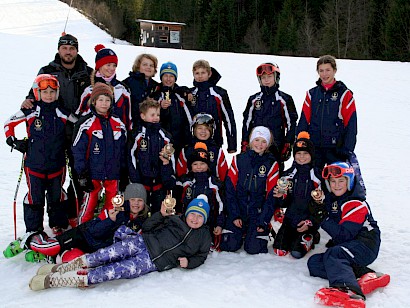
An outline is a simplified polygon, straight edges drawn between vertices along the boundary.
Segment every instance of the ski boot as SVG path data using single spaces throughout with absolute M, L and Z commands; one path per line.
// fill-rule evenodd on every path
M 343 307 L 354 308 L 366 308 L 365 299 L 362 295 L 357 294 L 352 291 L 348 289 L 343 289 L 328 287 L 330 288 L 323 288 L 317 291 L 314 299 L 316 304 L 321 304 L 327 306 Z
M 27 262 L 36 263 L 49 260 L 48 259 L 47 256 L 41 253 L 31 250 L 25 254 L 25 259 Z
M 5 258 L 10 258 L 15 256 L 22 252 L 25 249 L 21 247 L 22 240 L 23 239 L 19 238 L 18 239 L 10 243 L 7 247 L 3 252 L 3 254 Z
M 57 273 L 51 273 L 44 275 L 37 275 L 32 278 L 29 284 L 30 289 L 34 291 L 44 290 L 44 289 L 60 287 L 71 287 L 84 288 L 88 287 L 88 277 L 86 273 L 76 274 L 78 273 L 74 271 L 70 271 L 63 274 Z
M 390 281 L 390 275 L 381 273 L 379 272 L 369 272 L 371 273 L 367 273 L 361 277 L 358 281 L 359 285 L 360 286 L 362 291 L 365 295 L 370 293 L 378 288 L 384 287 L 388 285 Z

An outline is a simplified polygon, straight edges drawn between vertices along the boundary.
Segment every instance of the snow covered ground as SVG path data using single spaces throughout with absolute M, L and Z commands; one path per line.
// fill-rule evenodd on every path
M 306 264 L 307 258 L 296 260 L 289 257 L 278 258 L 272 254 L 250 256 L 242 251 L 237 253 L 212 253 L 204 265 L 193 271 L 177 269 L 162 273 L 154 273 L 139 279 L 106 283 L 85 291 L 74 289 L 57 289 L 38 292 L 29 291 L 28 282 L 40 265 L 24 262 L 24 254 L 9 260 L 0 255 L 0 307 L 55 306 L 98 307 L 110 305 L 131 305 L 140 307 L 261 307 L 267 305 L 277 307 L 319 307 L 312 302 L 315 291 L 327 285 L 327 281 L 309 276 Z M 410 280 L 410 240 L 408 195 L 410 191 L 410 169 L 407 164 L 410 152 L 409 105 L 410 63 L 371 61 L 338 60 L 339 69 L 336 77 L 344 81 L 354 93 L 357 105 L 359 132 L 356 150 L 368 192 L 368 200 L 382 231 L 382 245 L 379 257 L 372 266 L 376 270 L 389 273 L 393 279 L 386 289 L 368 295 L 367 307 L 408 307 Z M 94 66 L 94 46 L 99 43 L 113 49 L 119 57 L 118 76 L 120 80 L 126 78 L 136 56 L 144 52 L 156 54 L 160 64 L 169 61 L 176 63 L 179 71 L 178 84 L 192 85 L 191 64 L 198 59 L 206 59 L 223 75 L 219 85 L 227 89 L 233 105 L 239 132 L 242 124 L 242 115 L 248 96 L 259 90 L 255 69 L 261 62 L 277 62 L 281 70 L 281 90 L 292 95 L 300 113 L 306 90 L 314 86 L 316 79 L 315 64 L 317 59 L 205 52 L 137 47 L 125 43 L 113 45 L 110 37 L 77 12 L 72 9 L 66 32 L 75 35 L 79 40 L 79 50 L 90 66 Z M 2 62 L 0 66 L 1 111 L 0 124 L 17 111 L 39 69 L 54 58 L 58 39 L 63 30 L 69 7 L 56 0 L 0 0 L 0 41 Z M 4 249 L 13 238 L 13 198 L 20 168 L 21 156 L 6 145 L 4 135 L 0 134 L 0 159 L 1 163 L 0 184 L 0 195 L 3 201 L 0 213 L 0 249 Z M 27 190 L 23 179 L 18 197 L 17 227 L 19 235 L 24 232 L 22 209 L 22 199 Z M 322 252 L 328 236 L 322 231 L 322 241 L 312 253 Z

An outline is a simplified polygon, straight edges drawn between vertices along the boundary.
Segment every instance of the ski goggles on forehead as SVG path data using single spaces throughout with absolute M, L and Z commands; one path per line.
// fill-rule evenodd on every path
M 59 87 L 58 81 L 50 79 L 44 79 L 46 80 L 42 80 L 37 83 L 38 86 L 36 87 L 40 90 L 44 90 L 50 87 L 53 89 L 58 89 Z
M 77 46 L 78 45 L 78 41 L 77 40 L 69 39 L 60 39 L 58 45 L 58 46 L 65 45 Z
M 279 68 L 271 64 L 263 64 L 259 66 L 258 66 L 256 70 L 257 77 L 258 76 L 260 76 L 264 74 L 265 73 L 269 75 L 274 73 L 275 72 L 280 72 Z
M 197 124 L 213 124 L 214 120 L 212 116 L 208 114 L 202 114 L 200 115 L 194 119 L 194 123 Z
M 331 165 L 327 166 L 323 169 L 322 174 L 323 179 L 329 179 L 330 175 L 331 176 L 335 178 L 338 178 L 342 176 L 346 173 L 352 174 L 353 172 L 354 174 L 354 170 L 352 167 L 348 168 L 344 168 L 336 165 Z
M 302 140 L 303 141 L 297 141 L 296 143 L 296 147 L 301 148 L 306 148 L 308 147 L 307 142 L 306 142 Z

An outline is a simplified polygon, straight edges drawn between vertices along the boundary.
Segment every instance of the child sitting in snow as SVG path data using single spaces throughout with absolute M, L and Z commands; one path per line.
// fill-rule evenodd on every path
M 84 287 L 110 280 L 136 278 L 154 271 L 163 271 L 178 267 L 190 269 L 196 268 L 204 263 L 208 255 L 211 243 L 211 239 L 208 228 L 204 225 L 208 219 L 209 211 L 209 206 L 204 195 L 200 195 L 190 203 L 184 217 L 167 213 L 165 202 L 162 203 L 160 212 L 156 213 L 142 225 L 142 234 L 138 234 L 123 226 L 118 229 L 115 237 L 118 241 L 108 247 L 75 259 L 68 263 L 59 265 L 44 265 L 30 281 L 30 288 L 35 291 L 49 288 L 62 287 Z
M 285 171 L 281 179 L 286 179 L 290 186 L 281 189 L 278 185 L 273 189 L 273 194 L 268 197 L 269 202 L 265 208 L 263 225 L 267 225 L 270 221 L 275 208 L 287 208 L 284 217 L 283 222 L 275 238 L 273 246 L 274 253 L 279 256 L 283 256 L 289 253 L 295 258 L 301 258 L 318 243 L 320 236 L 317 231 L 320 226 L 313 222 L 309 208 L 309 204 L 312 200 L 311 192 L 317 190 L 317 194 L 321 194 L 321 178 L 318 171 L 313 164 L 314 146 L 310 139 L 308 132 L 300 132 L 293 147 L 294 161 L 292 167 Z
M 371 213 L 369 205 L 366 200 L 363 188 L 356 179 L 354 169 L 346 162 L 337 162 L 324 167 L 322 174 L 329 192 L 326 196 L 324 205 L 313 203 L 311 209 L 314 218 L 331 237 L 333 245 L 325 252 L 311 256 L 308 261 L 308 267 L 311 276 L 323 278 L 329 280 L 329 287 L 320 289 L 315 296 L 315 301 L 326 306 L 365 307 L 365 295 L 380 287 L 386 286 L 390 281 L 390 275 L 375 272 L 366 266 L 375 261 L 378 255 L 381 241 L 379 228 Z

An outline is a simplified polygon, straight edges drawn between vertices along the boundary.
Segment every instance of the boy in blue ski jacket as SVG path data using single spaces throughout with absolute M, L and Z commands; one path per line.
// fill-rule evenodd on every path
M 313 166 L 314 148 L 313 143 L 310 141 L 308 133 L 302 131 L 298 136 L 293 148 L 294 161 L 291 167 L 283 173 L 281 180 L 286 179 L 289 184 L 281 188 L 277 185 L 273 190 L 273 194 L 269 195 L 264 211 L 262 225 L 268 225 L 275 210 L 283 208 L 287 209 L 281 226 L 277 233 L 273 246 L 274 253 L 279 256 L 284 256 L 289 253 L 295 258 L 300 259 L 319 242 L 320 238 L 318 231 L 320 225 L 313 221 L 309 208 L 309 204 L 312 200 L 312 191 L 316 191 L 319 195 L 321 192 L 321 177 L 318 170 Z
M 193 96 L 192 100 L 188 105 L 192 116 L 202 112 L 212 115 L 215 121 L 216 127 L 214 135 L 214 139 L 217 145 L 222 147 L 223 143 L 222 128 L 222 122 L 225 128 L 227 141 L 227 149 L 228 153 L 235 153 L 237 149 L 237 130 L 234 115 L 227 91 L 224 89 L 216 85 L 222 76 L 213 68 L 211 68 L 209 62 L 205 60 L 197 60 L 193 65 L 194 87 L 190 89 Z
M 365 307 L 365 295 L 378 288 L 386 286 L 390 280 L 390 276 L 385 274 L 375 272 L 366 266 L 375 261 L 378 255 L 381 241 L 379 227 L 373 217 L 361 186 L 356 180 L 353 168 L 345 162 L 336 162 L 325 167 L 322 174 L 330 193 L 326 195 L 324 204 L 312 203 L 311 211 L 317 222 L 331 236 L 332 244 L 325 253 L 317 254 L 310 257 L 308 261 L 308 267 L 311 276 L 319 277 L 329 280 L 329 288 L 322 288 L 316 293 L 315 300 L 319 303 L 330 306 Z
M 76 123 L 72 151 L 74 159 L 74 167 L 79 176 L 79 183 L 82 187 L 85 193 L 83 202 L 79 216 L 79 225 L 94 218 L 94 212 L 97 205 L 100 191 L 104 188 L 106 197 L 104 206 L 103 208 L 108 210 L 112 208 L 111 199 L 117 194 L 120 175 L 121 171 L 127 169 L 126 158 L 126 146 L 127 132 L 124 123 L 116 116 L 112 114 L 112 110 L 114 95 L 110 86 L 104 83 L 95 83 L 89 100 L 91 113 L 80 120 Z
M 160 119 L 160 104 L 154 100 L 147 99 L 140 104 L 140 114 L 142 121 L 139 130 L 135 133 L 128 151 L 128 160 L 130 181 L 133 183 L 139 183 L 143 184 L 147 191 L 148 197 L 148 204 L 151 208 L 152 213 L 158 212 L 161 208 L 161 204 L 167 194 L 168 190 L 174 189 L 176 183 L 175 172 L 175 161 L 174 154 L 167 154 L 164 148 L 167 145 L 171 144 L 171 136 L 161 128 Z
M 28 192 L 23 201 L 24 219 L 27 234 L 44 231 L 43 222 L 45 201 L 47 197 L 47 211 L 49 218 L 49 225 L 54 233 L 59 233 L 68 227 L 68 220 L 65 210 L 67 203 L 67 196 L 63 188 L 66 173 L 65 144 L 65 131 L 69 113 L 62 109 L 59 99 L 59 82 L 54 76 L 47 74 L 40 74 L 35 79 L 33 86 L 33 91 L 35 98 L 32 108 L 28 109 L 23 108 L 6 121 L 4 126 L 7 144 L 24 154 L 24 170 L 28 187 Z M 26 123 L 27 140 L 18 140 L 15 135 L 15 127 L 22 122 Z
M 181 87 L 176 84 L 178 73 L 176 65 L 171 62 L 167 62 L 161 65 L 160 74 L 161 82 L 157 87 L 156 91 L 149 96 L 152 97 L 160 103 L 161 109 L 160 113 L 161 125 L 162 128 L 170 133 L 174 142 L 173 144 L 175 151 L 174 155 L 177 159 L 183 147 L 189 144 L 191 140 L 190 126 L 192 119 L 190 112 L 187 105 L 189 89 L 187 87 L 181 86 Z
M 277 182 L 279 173 L 279 167 L 277 162 L 268 149 L 272 141 L 271 131 L 267 128 L 262 126 L 257 126 L 252 131 L 250 137 L 250 148 L 249 150 L 234 157 L 232 163 L 225 181 L 226 186 L 227 212 L 227 217 L 225 226 L 222 235 L 220 247 L 222 251 L 236 251 L 241 248 L 245 236 L 244 250 L 250 254 L 267 253 L 268 233 L 268 228 L 262 228 L 259 223 L 265 204 L 267 196 L 270 194 Z
M 280 72 L 278 65 L 271 63 L 263 63 L 257 67 L 256 72 L 257 77 L 260 84 L 261 91 L 249 97 L 246 108 L 243 113 L 242 137 L 241 148 L 243 153 L 245 151 L 249 141 L 249 136 L 252 129 L 257 126 L 263 126 L 267 127 L 271 130 L 277 149 L 277 159 L 283 162 L 289 159 L 291 152 L 291 147 L 294 141 L 296 127 L 296 123 L 298 116 L 293 100 L 291 96 L 279 90 Z
M 208 255 L 211 243 L 211 239 L 208 228 L 205 224 L 209 214 L 209 205 L 206 200 L 206 196 L 200 195 L 190 203 L 184 217 L 167 213 L 165 203 L 161 204 L 161 210 L 145 221 L 142 227 L 142 234 L 137 234 L 123 225 L 118 229 L 115 236 L 116 241 L 113 245 L 90 254 L 84 255 L 68 263 L 55 266 L 46 265 L 41 268 L 36 276 L 32 278 L 29 285 L 32 290 L 36 291 L 50 288 L 63 287 L 85 287 L 111 280 L 136 278 L 154 271 L 163 271 L 178 267 L 189 269 L 197 268 L 204 263 Z

